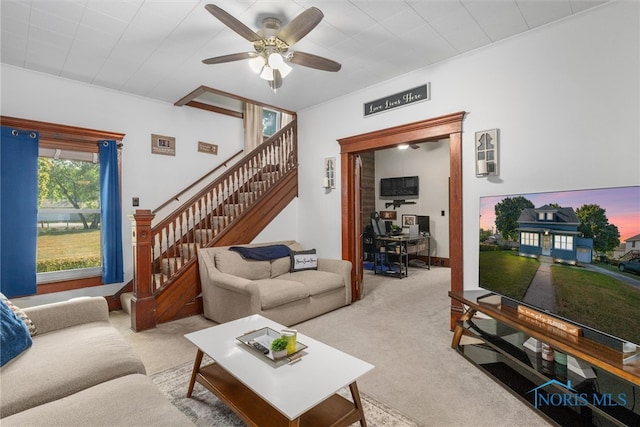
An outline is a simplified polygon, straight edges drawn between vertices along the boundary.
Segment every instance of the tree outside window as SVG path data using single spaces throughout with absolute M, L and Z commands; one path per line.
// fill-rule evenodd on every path
M 46 273 L 72 270 L 101 268 L 100 238 L 100 195 L 99 176 L 100 168 L 97 162 L 97 154 L 65 151 L 62 158 L 58 158 L 61 150 L 55 150 L 54 156 L 41 155 L 39 159 L 39 189 L 37 273 Z M 96 273 L 90 270 L 89 274 Z

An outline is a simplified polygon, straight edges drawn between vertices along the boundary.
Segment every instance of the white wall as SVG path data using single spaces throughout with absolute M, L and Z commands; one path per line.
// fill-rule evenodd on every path
M 440 141 L 418 144 L 416 149 L 411 148 L 400 150 L 395 148 L 376 151 L 375 156 L 376 210 L 394 210 L 390 207 L 386 209 L 385 204 L 392 201 L 379 199 L 379 184 L 381 178 L 404 176 L 419 176 L 419 198 L 412 200 L 415 204 L 403 205 L 395 209 L 398 219 L 392 222 L 401 227 L 402 214 L 415 215 L 428 215 L 430 220 L 430 237 L 431 255 L 444 258 L 449 258 L 449 211 L 448 192 L 449 162 L 449 139 Z M 445 211 L 445 215 L 441 217 L 441 211 Z
M 615 1 L 581 14 L 459 57 L 403 76 L 315 107 L 299 112 L 299 156 L 302 169 L 309 172 L 300 178 L 299 222 L 300 240 L 323 248 L 334 256 L 340 256 L 340 190 L 325 195 L 320 187 L 319 171 L 323 157 L 340 156 L 336 139 L 461 111 L 468 112 L 463 124 L 463 251 L 465 288 L 477 288 L 479 209 L 480 196 L 639 184 L 640 144 L 640 46 L 639 3 L 635 1 Z M 500 176 L 491 179 L 475 177 L 473 133 L 492 128 L 500 128 Z M 363 103 L 417 86 L 431 81 L 432 100 L 366 118 L 362 117 Z
M 125 269 L 125 283 L 131 279 L 133 262 L 130 214 L 134 211 L 130 200 L 135 196 L 140 198 L 140 209 L 155 209 L 167 199 L 232 155 L 243 148 L 243 135 L 242 120 L 189 107 L 177 107 L 173 105 L 48 75 L 24 70 L 2 64 L 1 72 L 2 91 L 1 108 L 2 115 L 88 128 L 124 133 L 122 159 L 123 244 Z M 176 137 L 176 156 L 151 155 L 151 133 Z M 219 147 L 217 156 L 197 152 L 197 141 L 213 143 Z

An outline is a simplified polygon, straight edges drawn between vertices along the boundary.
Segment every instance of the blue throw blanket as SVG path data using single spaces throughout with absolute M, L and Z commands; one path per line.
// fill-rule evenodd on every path
M 26 324 L 0 299 L 0 366 L 2 366 L 17 356 L 32 345 L 32 339 Z
M 290 256 L 290 249 L 287 245 L 278 244 L 274 245 L 259 247 L 247 247 L 233 246 L 229 248 L 229 250 L 236 251 L 244 258 L 255 260 L 270 260 Z

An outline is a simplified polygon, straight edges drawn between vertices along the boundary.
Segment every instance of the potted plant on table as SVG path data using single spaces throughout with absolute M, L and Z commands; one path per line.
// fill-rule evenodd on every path
M 288 340 L 284 337 L 280 337 L 273 340 L 271 344 L 272 356 L 276 359 L 284 357 L 288 354 L 287 351 Z

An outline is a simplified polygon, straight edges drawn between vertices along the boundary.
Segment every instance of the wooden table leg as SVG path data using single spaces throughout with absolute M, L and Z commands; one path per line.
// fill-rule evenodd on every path
M 454 330 L 454 333 L 451 345 L 452 348 L 457 349 L 459 345 L 460 341 L 465 330 L 462 324 L 473 317 L 477 311 L 474 309 L 468 309 L 463 315 L 456 323 L 456 326 Z
M 367 426 L 364 413 L 363 408 L 360 397 L 356 382 L 355 381 L 349 385 L 353 400 L 356 408 L 360 414 L 360 426 L 365 427 Z
M 195 383 L 197 374 L 199 373 L 200 368 L 201 364 L 204 354 L 199 348 L 197 352 L 192 373 L 187 394 L 187 397 L 191 397 Z
M 289 427 L 300 427 L 300 417 L 297 418 L 293 420 L 289 420 Z

